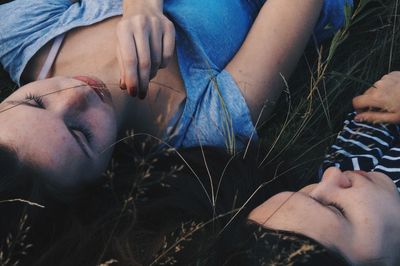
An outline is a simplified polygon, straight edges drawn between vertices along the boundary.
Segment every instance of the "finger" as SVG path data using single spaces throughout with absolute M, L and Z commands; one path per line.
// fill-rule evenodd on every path
M 150 79 L 154 77 L 156 74 L 160 66 L 162 59 L 162 35 L 159 28 L 158 24 L 154 24 L 152 29 L 152 33 L 150 37 L 150 48 L 151 62 Z
M 398 80 L 400 77 L 400 71 L 393 71 L 388 74 L 388 75 Z
M 374 87 L 378 89 L 379 90 L 386 88 L 389 88 L 396 84 L 395 79 L 393 79 L 387 75 L 386 75 L 381 79 L 379 80 L 374 83 Z
M 395 71 L 391 72 L 387 74 L 386 74 L 380 79 L 385 80 L 397 81 L 400 77 L 400 71 Z
M 149 38 L 148 33 L 142 32 L 142 31 L 137 33 L 136 32 L 134 36 L 138 58 L 138 68 L 139 80 L 138 95 L 142 100 L 146 96 L 149 82 L 150 71 L 151 67 L 151 60 L 150 55 Z
M 121 53 L 119 48 L 117 45 L 116 51 L 117 59 L 119 67 L 120 75 L 119 85 L 122 90 L 127 90 L 127 88 L 125 82 L 125 77 L 123 64 L 122 59 Z
M 365 122 L 363 121 L 374 123 L 396 123 L 396 124 L 400 122 L 400 115 L 396 113 L 382 112 L 364 112 L 356 115 L 354 119 L 359 122 Z
M 382 102 L 380 98 L 374 97 L 370 95 L 361 95 L 353 98 L 352 102 L 354 109 L 360 110 L 370 108 L 374 108 L 383 109 L 385 108 L 384 103 L 385 102 Z
M 160 66 L 160 68 L 162 68 L 166 67 L 172 58 L 174 53 L 175 45 L 175 29 L 171 21 L 166 26 L 166 27 L 165 31 L 163 35 L 162 46 L 162 58 Z
M 376 92 L 377 88 L 373 86 L 369 88 L 362 94 L 366 95 L 370 95 Z
M 138 60 L 136 52 L 136 46 L 135 41 L 133 37 L 133 33 L 129 29 L 123 26 L 117 28 L 117 33 L 120 49 L 119 47 L 121 59 L 124 71 L 124 82 L 128 90 L 129 95 L 135 97 L 137 93 L 138 81 L 138 74 L 137 70 Z M 126 25 L 125 23 L 121 25 Z

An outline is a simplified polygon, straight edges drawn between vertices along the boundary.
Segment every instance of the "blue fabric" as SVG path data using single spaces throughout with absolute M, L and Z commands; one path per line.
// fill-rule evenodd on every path
M 319 19 L 314 30 L 314 33 L 316 37 L 317 41 L 322 41 L 330 37 L 339 29 L 344 25 L 345 21 L 345 6 L 353 7 L 353 0 L 325 0 L 322 9 Z
M 232 153 L 245 147 L 251 135 L 253 140 L 257 140 L 257 134 L 251 120 L 248 108 L 244 99 L 239 89 L 229 73 L 224 70 L 221 72 L 206 70 L 201 71 L 197 70 L 193 72 L 193 79 L 199 84 L 204 84 L 205 88 L 197 91 L 199 98 L 188 97 L 181 106 L 181 110 L 171 122 L 165 138 L 168 139 L 170 144 L 176 147 L 187 147 L 203 145 L 208 145 L 225 147 L 228 151 Z
M 171 128 L 175 128 L 169 141 L 176 147 L 183 146 L 213 145 L 224 146 L 230 151 L 240 150 L 246 145 L 249 137 L 253 135 L 253 140 L 258 139 L 244 98 L 229 73 L 222 70 L 239 49 L 245 38 L 264 1 L 255 1 L 243 0 L 239 1 L 225 0 L 211 0 L 207 1 L 191 0 L 166 0 L 164 6 L 165 13 L 171 18 L 176 26 L 177 34 L 177 47 L 180 69 L 188 95 L 185 103 L 181 108 L 182 115 L 176 120 L 171 122 Z M 344 23 L 344 3 L 352 4 L 352 2 L 344 0 L 325 0 L 315 32 L 316 37 L 319 41 L 329 36 Z M 199 12 L 199 10 L 207 10 L 207 12 Z
M 15 0 L 7 4 L 0 5 L 0 14 L 1 18 L 0 27 L 0 61 L 3 68 L 7 71 L 14 82 L 20 84 L 21 75 L 28 62 L 38 50 L 51 40 L 59 35 L 77 27 L 90 25 L 110 17 L 122 14 L 122 0 L 113 0 L 101 1 L 101 5 L 98 0 L 82 0 L 76 3 L 72 4 L 71 0 Z
M 247 105 L 239 89 L 228 72 L 223 71 L 224 67 L 234 55 L 240 47 L 257 14 L 259 7 L 246 1 L 218 0 L 203 1 L 193 0 L 178 1 L 174 0 L 166 0 L 164 7 L 165 12 L 172 20 L 176 26 L 177 36 L 177 50 L 181 75 L 182 75 L 187 93 L 187 97 L 178 114 L 182 114 L 175 121 L 171 121 L 171 128 L 175 128 L 169 139 L 172 145 L 178 147 L 188 147 L 202 145 L 213 145 L 226 147 L 232 152 L 245 146 L 248 137 L 255 131 L 251 119 Z M 207 12 L 199 12 L 199 10 L 207 10 Z
M 245 139 L 250 137 L 255 132 L 248 109 L 242 94 L 228 72 L 222 70 L 238 50 L 245 38 L 264 1 L 258 0 L 164 0 L 164 11 L 174 23 L 177 31 L 177 52 L 180 69 L 188 97 L 169 126 L 169 140 L 174 147 L 204 145 L 226 146 L 231 150 L 242 148 L 246 143 Z M 0 5 L 0 14 L 2 18 L 0 25 L 0 62 L 13 80 L 19 84 L 21 75 L 27 63 L 38 50 L 57 36 L 79 26 L 90 25 L 110 17 L 122 14 L 122 0 L 99 1 L 95 0 L 82 0 L 74 5 L 68 0 L 15 0 L 7 4 Z M 344 23 L 344 3 L 352 4 L 352 0 L 325 0 L 319 21 L 315 29 L 316 39 L 321 40 L 329 36 Z

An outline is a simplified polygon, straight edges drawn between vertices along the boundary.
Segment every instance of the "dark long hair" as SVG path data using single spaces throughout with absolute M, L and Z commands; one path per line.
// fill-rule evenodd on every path
M 178 152 L 174 150 L 158 151 L 133 156 L 123 151 L 119 153 L 125 160 L 119 160 L 119 166 L 112 163 L 105 176 L 105 183 L 101 186 L 89 189 L 77 200 L 67 204 L 50 199 L 24 198 L 46 206 L 44 209 L 36 206 L 26 205 L 22 202 L 10 202 L 0 205 L 2 216 L 2 224 L 11 224 L 14 229 L 1 230 L 12 236 L 10 240 L 19 243 L 8 249 L 5 237 L 1 247 L 12 263 L 18 261 L 23 265 L 98 265 L 104 263 L 123 265 L 190 265 L 194 264 L 207 265 L 257 265 L 261 258 L 273 261 L 289 254 L 288 246 L 292 251 L 304 244 L 315 246 L 316 253 L 310 252 L 298 255 L 295 261 L 316 261 L 323 262 L 329 259 L 338 257 L 314 241 L 299 235 L 296 239 L 293 233 L 266 233 L 262 227 L 248 224 L 247 217 L 250 211 L 278 191 L 283 189 L 278 182 L 266 183 L 271 180 L 258 170 L 255 158 L 238 156 L 232 157 L 220 149 L 196 147 Z M 258 235 L 269 235 L 267 242 L 261 239 Z M 13 191 L 18 187 L 9 186 Z M 271 254 L 268 258 L 264 254 Z M 9 153 L 7 158 L 12 158 Z
M 226 249 L 230 250 L 223 260 L 225 265 L 285 265 L 302 266 L 300 265 L 315 266 L 323 265 L 326 266 L 339 266 L 350 265 L 348 261 L 344 258 L 342 254 L 337 251 L 328 249 L 316 241 L 301 234 L 286 231 L 269 229 L 255 223 L 247 221 L 230 233 L 235 235 L 226 245 Z
M 271 181 L 272 177 L 267 176 L 257 168 L 257 160 L 252 156 L 244 158 L 242 153 L 232 157 L 222 150 L 214 148 L 201 148 L 197 147 L 182 151 L 182 155 L 191 169 L 187 165 L 172 178 L 164 180 L 164 184 L 151 199 L 147 198 L 145 202 L 138 207 L 138 219 L 142 214 L 147 222 L 152 215 L 157 214 L 150 223 L 158 228 L 167 220 L 175 220 L 175 227 L 170 227 L 170 234 L 165 234 L 165 242 L 161 249 L 156 255 L 153 261 L 161 265 L 171 264 L 184 265 L 329 265 L 335 266 L 348 265 L 347 261 L 339 252 L 328 249 L 313 239 L 300 234 L 285 231 L 268 229 L 246 220 L 250 211 L 271 196 L 285 189 L 279 181 Z M 213 206 L 209 205 L 209 199 L 204 189 L 211 195 L 212 191 L 210 184 L 216 188 L 219 184 L 218 198 Z M 173 156 L 166 161 L 170 163 L 176 163 L 182 160 Z

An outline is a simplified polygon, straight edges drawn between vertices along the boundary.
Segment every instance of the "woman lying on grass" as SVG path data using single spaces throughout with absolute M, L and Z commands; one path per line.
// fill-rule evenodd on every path
M 108 1 L 100 4 L 93 0 L 71 1 L 67 0 L 47 1 L 16 0 L 0 6 L 2 16 L 0 50 L 1 64 L 15 82 L 19 84 L 54 76 L 61 76 L 29 83 L 16 91 L 1 104 L 0 127 L 0 145 L 19 159 L 13 174 L 25 172 L 37 173 L 51 190 L 74 191 L 86 184 L 94 181 L 106 168 L 117 133 L 132 128 L 164 139 L 173 147 L 188 147 L 201 144 L 225 147 L 232 152 L 243 147 L 254 132 L 254 123 L 260 113 L 268 114 L 272 107 L 263 108 L 264 102 L 274 102 L 280 94 L 284 78 L 289 76 L 311 35 L 314 27 L 318 41 L 330 35 L 343 24 L 345 4 L 352 2 L 343 0 L 238 1 L 164 1 L 160 0 L 136 1 Z M 146 100 L 140 101 L 128 96 L 137 96 Z M 121 92 L 121 88 L 129 93 Z
M 217 265 L 260 265 L 297 265 L 400 265 L 400 193 L 400 136 L 399 132 L 400 114 L 400 72 L 392 72 L 378 81 L 362 95 L 354 98 L 353 104 L 358 113 L 351 113 L 338 137 L 328 153 L 321 168 L 323 173 L 321 181 L 307 186 L 294 193 L 287 191 L 276 194 L 279 181 L 267 182 L 255 176 L 256 165 L 235 158 L 233 162 L 218 160 L 218 156 L 198 151 L 197 160 L 194 150 L 188 162 L 196 171 L 207 163 L 207 169 L 194 176 L 190 169 L 178 176 L 163 182 L 161 190 L 173 192 L 166 197 L 150 200 L 149 206 L 160 204 L 158 211 L 164 214 L 174 209 L 181 216 L 187 215 L 186 219 L 207 221 L 211 219 L 215 219 L 211 226 L 218 236 L 222 231 L 222 238 L 218 244 Z M 222 226 L 218 227 L 218 220 L 222 220 Z M 186 259 L 190 261 L 191 257 L 199 257 L 189 255 Z M 231 212 L 235 213 L 239 209 L 239 213 L 232 216 Z M 390 124 L 378 124 L 383 121 Z M 157 192 L 151 195 L 165 194 Z M 221 175 L 221 168 L 226 165 Z M 165 258 L 171 254 L 164 253 Z M 145 212 L 145 218 L 150 216 Z

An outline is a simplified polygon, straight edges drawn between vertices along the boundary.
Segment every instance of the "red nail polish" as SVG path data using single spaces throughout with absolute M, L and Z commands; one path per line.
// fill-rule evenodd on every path
M 127 90 L 127 88 L 125 84 L 121 82 L 123 81 L 120 79 L 119 82 L 119 86 L 121 90 Z
M 137 95 L 137 89 L 135 87 L 131 87 L 129 90 L 129 92 L 132 97 L 136 97 Z

